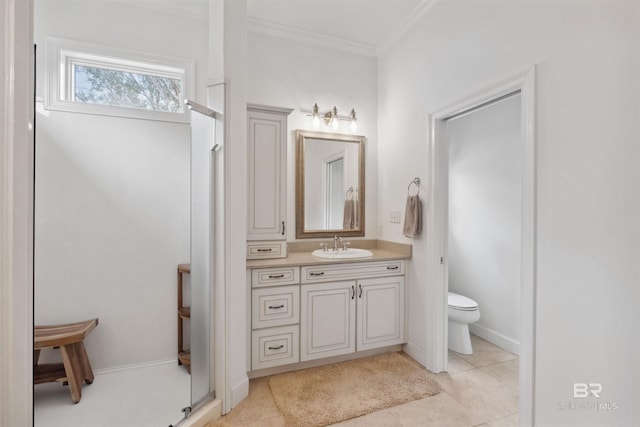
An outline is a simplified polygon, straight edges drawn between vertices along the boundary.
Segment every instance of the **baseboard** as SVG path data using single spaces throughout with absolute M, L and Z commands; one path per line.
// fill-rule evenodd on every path
M 98 369 L 93 370 L 94 375 L 99 375 L 130 370 L 135 369 L 145 368 L 164 365 L 174 364 L 178 364 L 177 358 L 173 358 L 169 359 L 159 360 L 141 363 L 124 365 L 114 367 Z
M 393 345 L 391 346 L 373 349 L 343 355 L 321 358 L 303 362 L 256 370 L 248 372 L 248 377 L 252 379 L 281 373 L 310 368 L 362 358 L 390 352 L 394 352 L 403 350 L 402 345 Z
M 520 342 L 508 337 L 493 330 L 477 324 L 477 323 L 468 325 L 471 333 L 501 348 L 517 355 L 520 353 Z
M 204 427 L 208 423 L 216 419 L 221 417 L 221 400 L 216 399 L 206 404 L 194 412 L 187 418 L 178 423 L 177 427 Z
M 234 407 L 247 397 L 249 393 L 249 378 L 245 377 L 242 381 L 233 387 L 232 388 L 232 408 Z
M 403 347 L 403 351 L 413 359 L 422 365 L 423 367 L 426 366 L 426 355 L 424 349 L 411 342 L 407 342 Z

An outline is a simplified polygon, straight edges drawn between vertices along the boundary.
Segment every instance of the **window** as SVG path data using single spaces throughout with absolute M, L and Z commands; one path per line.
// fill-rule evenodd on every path
M 57 110 L 168 121 L 188 122 L 183 101 L 188 97 L 193 80 L 193 62 L 146 53 L 101 46 L 55 38 L 48 38 L 48 67 L 47 74 L 48 88 L 45 103 L 46 108 Z

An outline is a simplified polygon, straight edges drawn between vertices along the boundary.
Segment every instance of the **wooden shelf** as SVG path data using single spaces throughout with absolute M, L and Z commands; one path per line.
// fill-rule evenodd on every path
M 178 264 L 177 269 L 177 286 L 178 298 L 177 302 L 178 324 L 177 351 L 178 349 L 178 364 L 186 367 L 189 373 L 191 373 L 190 368 L 190 350 L 184 349 L 183 336 L 183 320 L 190 320 L 190 307 L 184 306 L 183 303 L 183 274 L 190 274 L 190 264 Z
M 33 375 L 34 377 L 34 384 L 39 384 L 48 382 L 59 381 L 67 381 L 66 372 L 63 363 L 52 363 L 48 364 L 40 364 L 35 367 Z

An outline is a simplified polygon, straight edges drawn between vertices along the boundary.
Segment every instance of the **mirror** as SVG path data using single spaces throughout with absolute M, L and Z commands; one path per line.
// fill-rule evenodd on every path
M 311 131 L 296 130 L 296 238 L 331 237 L 336 234 L 347 237 L 364 236 L 365 179 L 364 174 L 364 136 Z

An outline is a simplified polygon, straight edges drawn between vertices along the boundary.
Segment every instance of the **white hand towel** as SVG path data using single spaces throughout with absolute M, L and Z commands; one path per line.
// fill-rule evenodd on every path
M 353 198 L 345 200 L 343 218 L 343 229 L 349 230 L 354 228 L 355 212 L 355 207 Z

